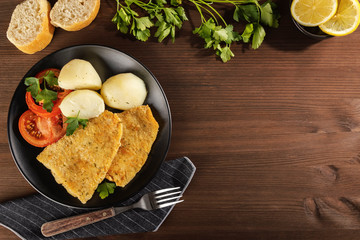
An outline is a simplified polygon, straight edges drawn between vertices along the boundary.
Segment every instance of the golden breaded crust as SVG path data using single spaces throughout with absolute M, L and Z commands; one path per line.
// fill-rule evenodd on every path
M 145 163 L 152 146 L 157 136 L 159 126 L 152 113 L 150 107 L 146 105 L 133 108 L 118 114 L 119 117 L 123 125 L 123 135 L 121 141 L 121 145 L 106 176 L 107 179 L 115 182 L 117 186 L 123 187 L 131 181 L 140 170 Z
M 122 125 L 118 116 L 106 110 L 99 117 L 90 119 L 87 125 L 83 130 L 80 126 L 71 136 L 65 136 L 55 143 L 46 147 L 36 158 L 49 169 L 50 169 L 56 181 L 64 186 L 69 193 L 80 200 L 84 204 L 91 198 L 99 183 L 103 181 L 109 168 L 120 145 L 120 141 L 122 134 Z

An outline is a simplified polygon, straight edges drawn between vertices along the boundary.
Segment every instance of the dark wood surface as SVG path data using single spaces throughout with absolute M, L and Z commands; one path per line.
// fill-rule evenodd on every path
M 198 16 L 192 9 L 188 13 L 192 20 L 186 23 L 174 43 L 157 43 L 155 39 L 143 44 L 117 32 L 114 25 L 110 22 L 116 7 L 115 1 L 103 0 L 98 17 L 89 27 L 77 32 L 67 32 L 57 28 L 52 42 L 46 49 L 33 55 L 26 55 L 17 50 L 6 38 L 6 32 L 12 11 L 21 0 L 2 0 L 0 10 L 0 193 L 0 202 L 28 195 L 35 192 L 22 176 L 13 162 L 8 145 L 6 128 L 8 109 L 12 95 L 20 80 L 32 65 L 45 56 L 61 48 L 79 44 L 99 44 L 116 48 L 134 56 L 148 67 L 160 82 L 168 98 L 172 113 L 173 123 L 172 141 L 167 160 L 187 155 L 197 167 L 197 171 L 184 197 L 185 201 L 175 208 L 158 232 L 139 234 L 93 238 L 102 240 L 133 239 L 359 239 L 360 231 L 360 37 L 360 29 L 347 37 L 336 37 L 322 41 L 315 41 L 301 34 L 291 22 L 287 0 L 277 1 L 282 16 L 279 29 L 269 29 L 264 43 L 256 52 L 243 43 L 232 46 L 236 57 L 225 65 L 209 51 L 203 49 L 201 40 L 191 33 L 192 27 L 200 22 Z M 0 240 L 19 239 L 11 232 L 0 226 Z

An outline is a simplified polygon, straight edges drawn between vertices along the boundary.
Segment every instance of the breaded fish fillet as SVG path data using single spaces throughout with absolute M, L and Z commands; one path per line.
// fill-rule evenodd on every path
M 140 170 L 145 163 L 152 146 L 157 136 L 159 126 L 152 113 L 150 107 L 146 105 L 133 108 L 118 114 L 119 117 L 123 125 L 123 135 L 121 141 L 121 145 L 105 178 L 115 182 L 117 186 L 123 187 L 131 181 Z
M 91 198 L 99 183 L 103 181 L 109 168 L 120 145 L 120 141 L 122 134 L 122 125 L 119 117 L 106 110 L 100 116 L 89 120 L 87 125 L 83 130 L 80 126 L 71 136 L 65 136 L 55 143 L 46 147 L 36 158 L 49 169 L 50 169 L 56 181 L 64 186 L 69 193 L 80 200 L 84 204 Z

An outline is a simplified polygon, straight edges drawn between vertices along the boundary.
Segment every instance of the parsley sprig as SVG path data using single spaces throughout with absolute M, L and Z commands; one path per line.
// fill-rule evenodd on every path
M 159 42 L 162 42 L 166 37 L 170 36 L 174 42 L 175 38 L 176 28 L 180 29 L 183 22 L 188 20 L 183 7 L 179 6 L 179 0 L 171 0 L 171 6 L 165 6 L 168 2 L 165 0 L 157 0 L 154 2 L 150 1 L 146 3 L 140 0 L 125 0 L 123 4 L 118 0 L 117 0 L 117 10 L 115 15 L 111 21 L 116 24 L 118 30 L 125 34 L 130 33 L 137 39 L 141 41 L 147 41 L 151 35 L 150 28 L 155 26 L 158 30 L 154 33 L 154 37 L 157 37 Z M 132 9 L 135 7 L 140 8 L 147 15 L 140 17 L 137 12 Z
M 66 135 L 68 136 L 73 134 L 74 132 L 80 125 L 84 128 L 87 126 L 88 119 L 83 119 L 79 118 L 80 111 L 79 111 L 76 117 L 67 117 L 67 121 L 66 119 L 65 123 L 68 123 L 66 130 Z
M 233 18 L 236 22 L 243 21 L 248 22 L 241 36 L 243 42 L 247 43 L 251 41 L 252 48 L 255 49 L 259 48 L 263 41 L 266 34 L 264 27 L 265 26 L 276 28 L 279 26 L 278 20 L 280 16 L 277 10 L 277 5 L 270 0 L 261 5 L 256 1 L 250 1 L 254 3 L 239 5 L 235 4 L 235 8 Z
M 46 73 L 42 78 L 44 79 L 43 84 L 43 89 L 41 89 L 40 84 L 40 79 L 35 77 L 29 77 L 25 78 L 25 85 L 27 86 L 26 91 L 30 92 L 33 98 L 34 98 L 37 103 L 42 102 L 43 106 L 42 106 L 47 112 L 51 112 L 54 105 L 53 101 L 57 100 L 57 93 L 58 92 L 47 89 L 46 85 L 50 86 L 53 86 L 58 85 L 58 80 L 53 71 L 50 70 L 46 72 Z
M 99 192 L 99 195 L 101 199 L 103 199 L 109 196 L 109 194 L 113 194 L 116 187 L 116 184 L 112 182 L 108 182 L 104 181 L 103 183 L 99 184 L 97 188 L 97 192 Z
M 186 0 L 187 4 L 194 5 L 200 15 L 201 21 L 201 25 L 195 28 L 193 32 L 205 41 L 204 48 L 210 48 L 214 49 L 216 54 L 220 57 L 223 62 L 226 62 L 236 55 L 231 49 L 231 44 L 241 41 L 245 43 L 250 43 L 253 49 L 258 49 L 264 40 L 266 34 L 264 26 L 277 28 L 279 16 L 276 4 L 269 0 L 262 4 L 257 0 Z M 153 35 L 161 42 L 168 37 L 175 41 L 176 28 L 181 29 L 183 22 L 188 20 L 185 10 L 182 6 L 182 0 L 170 0 L 169 4 L 166 0 L 125 0 L 121 2 L 117 0 L 117 11 L 111 22 L 116 24 L 118 30 L 125 34 L 130 33 L 137 39 L 143 41 L 147 41 L 151 35 L 151 28 L 157 28 Z M 247 23 L 241 34 L 232 24 L 228 24 L 216 8 L 215 4 L 218 6 L 230 6 L 234 7 L 233 18 L 234 21 Z
M 257 49 L 262 43 L 266 34 L 263 25 L 278 28 L 278 23 L 279 15 L 276 11 L 276 4 L 270 1 L 270 0 L 261 5 L 255 0 L 188 0 L 195 5 L 200 15 L 202 22 L 200 26 L 192 32 L 205 40 L 204 48 L 213 48 L 224 63 L 228 61 L 235 55 L 230 48 L 232 43 L 240 41 L 247 43 L 251 42 L 252 48 Z M 213 7 L 213 3 L 222 4 L 232 4 L 234 7 L 233 19 L 237 22 L 243 21 L 247 23 L 242 34 L 234 30 L 234 26 L 227 23 L 218 11 Z M 203 11 L 212 17 L 206 19 L 205 15 Z

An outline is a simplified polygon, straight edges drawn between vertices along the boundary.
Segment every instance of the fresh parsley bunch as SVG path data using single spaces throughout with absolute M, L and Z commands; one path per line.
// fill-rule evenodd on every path
M 233 43 L 240 41 L 247 43 L 251 43 L 252 49 L 257 49 L 262 43 L 266 34 L 264 26 L 277 28 L 279 16 L 276 4 L 269 0 L 262 4 L 257 0 L 186 0 L 186 2 L 195 6 L 200 15 L 201 21 L 201 25 L 194 29 L 193 33 L 204 39 L 205 43 L 204 48 L 213 48 L 218 56 L 225 62 L 229 61 L 235 55 L 230 48 Z M 142 0 L 126 0 L 122 3 L 117 0 L 117 11 L 111 22 L 116 24 L 118 30 L 125 34 L 130 33 L 137 39 L 146 42 L 151 35 L 151 27 L 157 28 L 153 35 L 161 42 L 168 37 L 175 41 L 176 28 L 181 29 L 183 22 L 188 20 L 184 8 L 180 6 L 183 0 L 170 0 L 169 4 L 166 0 L 150 0 L 146 2 Z M 242 33 L 235 31 L 234 26 L 226 22 L 219 12 L 215 9 L 215 4 L 220 5 L 228 5 L 234 7 L 233 20 L 239 22 L 245 22 L 246 26 Z M 141 13 L 136 12 L 135 9 L 140 9 Z
M 162 42 L 166 37 L 170 36 L 174 42 L 176 28 L 180 29 L 183 22 L 188 20 L 183 7 L 179 6 L 179 2 L 175 0 L 171 0 L 170 6 L 166 6 L 167 2 L 166 0 L 160 0 L 150 1 L 146 3 L 140 0 L 125 0 L 123 5 L 119 0 L 117 0 L 117 12 L 111 21 L 117 25 L 117 29 L 126 34 L 129 33 L 133 35 L 137 39 L 141 41 L 147 41 L 151 35 L 150 28 L 155 26 L 157 30 L 153 36 L 157 37 L 159 42 Z M 137 12 L 132 9 L 136 7 L 140 8 L 145 16 L 140 16 Z
M 270 1 L 270 0 L 261 5 L 257 0 L 250 0 L 246 1 L 242 0 L 188 0 L 195 5 L 201 17 L 202 24 L 192 32 L 205 40 L 204 48 L 213 48 L 218 56 L 225 62 L 229 61 L 234 55 L 230 48 L 233 42 L 243 41 L 244 43 L 248 43 L 251 41 L 253 49 L 257 49 L 262 43 L 266 34 L 263 25 L 276 28 L 278 27 L 278 23 L 279 15 L 276 10 L 276 4 Z M 243 21 L 247 23 L 242 34 L 234 30 L 234 26 L 226 22 L 217 10 L 213 7 L 213 3 L 222 4 L 232 4 L 234 7 L 233 19 L 238 22 Z M 208 13 L 211 17 L 207 19 L 202 12 Z M 218 18 L 222 21 L 220 22 L 216 19 Z

